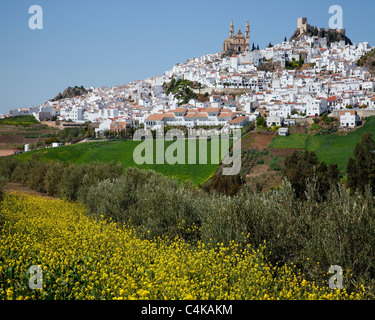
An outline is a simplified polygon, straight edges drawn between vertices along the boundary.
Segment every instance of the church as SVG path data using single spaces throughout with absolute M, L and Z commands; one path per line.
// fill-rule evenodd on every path
M 230 27 L 230 37 L 225 40 L 223 46 L 223 53 L 227 55 L 240 54 L 245 52 L 250 51 L 250 30 L 249 21 L 248 23 L 247 21 L 245 37 L 239 28 L 237 35 L 234 35 L 234 27 L 233 22 L 232 20 Z

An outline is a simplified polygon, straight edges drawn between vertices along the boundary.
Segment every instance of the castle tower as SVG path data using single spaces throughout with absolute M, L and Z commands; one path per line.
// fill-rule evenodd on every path
M 234 25 L 232 20 L 230 27 L 230 38 L 233 38 L 234 36 Z
M 248 41 L 250 38 L 250 28 L 249 23 L 247 20 L 246 28 L 246 32 L 245 36 Z
M 307 32 L 308 27 L 307 22 L 307 18 L 305 17 L 301 17 L 303 18 L 298 18 L 297 23 L 297 28 L 302 32 Z

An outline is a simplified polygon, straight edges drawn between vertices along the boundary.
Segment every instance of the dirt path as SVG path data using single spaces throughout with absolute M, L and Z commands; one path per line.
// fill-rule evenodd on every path
M 38 196 L 52 199 L 56 199 L 43 193 L 38 192 L 22 185 L 21 183 L 8 182 L 5 187 L 4 191 L 7 193 L 18 193 L 30 195 L 34 196 Z

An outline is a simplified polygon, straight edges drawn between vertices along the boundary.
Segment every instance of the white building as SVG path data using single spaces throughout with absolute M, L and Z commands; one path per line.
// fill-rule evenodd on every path
M 283 124 L 284 119 L 282 117 L 278 116 L 269 116 L 268 118 L 267 116 L 266 122 L 268 127 L 278 126 L 282 126 Z
M 359 121 L 359 117 L 356 112 L 355 110 L 350 110 L 348 111 L 340 111 L 340 127 L 351 128 L 355 128 Z

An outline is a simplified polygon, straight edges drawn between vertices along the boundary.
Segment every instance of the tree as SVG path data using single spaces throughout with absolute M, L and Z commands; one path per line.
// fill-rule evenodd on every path
M 284 42 L 287 42 L 287 37 L 285 37 L 284 40 Z
M 257 50 L 256 49 L 254 42 L 252 44 L 252 50 L 251 51 Z
M 269 48 L 273 47 L 272 43 L 270 41 L 268 45 Z
M 332 185 L 337 185 L 341 177 L 339 170 L 337 165 L 330 165 L 327 169 L 327 165 L 323 162 L 319 162 L 315 153 L 306 150 L 304 153 L 295 152 L 285 160 L 285 167 L 284 174 L 291 184 L 298 198 L 304 198 L 305 196 L 306 187 L 308 180 L 315 178 L 319 194 L 323 200 L 330 189 Z
M 347 164 L 347 184 L 350 189 L 364 192 L 367 185 L 369 185 L 375 194 L 375 142 L 371 133 L 365 133 L 362 137 L 360 142 L 356 146 L 354 152 L 354 158 L 350 157 Z
M 258 128 L 259 127 L 264 127 L 266 126 L 266 122 L 264 118 L 261 116 L 259 118 L 258 116 L 256 123 Z

